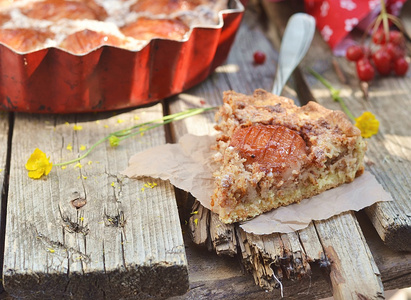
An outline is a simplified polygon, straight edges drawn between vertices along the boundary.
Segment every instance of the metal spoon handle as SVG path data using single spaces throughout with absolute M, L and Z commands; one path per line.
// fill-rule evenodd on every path
M 303 13 L 296 13 L 290 17 L 285 30 L 281 44 L 275 79 L 272 94 L 280 95 L 284 86 L 288 80 L 293 71 L 302 60 L 309 48 L 315 32 L 315 19 L 310 15 Z

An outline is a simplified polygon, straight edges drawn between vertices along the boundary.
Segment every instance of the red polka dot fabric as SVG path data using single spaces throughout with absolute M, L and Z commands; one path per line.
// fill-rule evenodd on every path
M 377 16 L 381 9 L 381 5 L 380 0 L 304 0 L 306 12 L 315 17 L 318 29 L 324 39 L 334 51 L 339 45 L 355 27 L 361 23 L 369 23 Z M 387 12 L 397 16 L 406 0 L 387 0 L 386 3 Z

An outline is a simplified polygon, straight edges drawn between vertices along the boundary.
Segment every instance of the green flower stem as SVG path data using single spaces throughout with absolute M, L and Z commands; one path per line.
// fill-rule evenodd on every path
M 385 2 L 384 0 L 380 0 L 381 6 L 381 11 L 375 20 L 373 24 L 373 29 L 372 31 L 373 33 L 377 31 L 382 22 L 384 32 L 386 40 L 387 42 L 389 39 L 389 21 L 390 21 L 404 34 L 406 31 L 400 19 L 397 17 L 387 12 Z M 365 33 L 369 32 L 368 31 L 367 29 Z
M 68 161 L 59 163 L 55 163 L 54 166 L 62 166 L 71 164 L 79 161 L 89 155 L 92 150 L 102 143 L 108 139 L 111 135 L 110 135 L 101 139 L 90 147 L 90 149 L 88 149 L 88 151 L 81 156 L 75 159 Z
M 134 132 L 122 137 L 119 137 L 120 142 L 121 141 L 134 136 L 145 132 L 151 129 L 171 123 L 171 122 L 180 120 L 209 110 L 215 109 L 217 107 L 208 107 L 210 108 L 199 109 L 202 110 L 196 109 L 191 109 L 187 110 L 182 113 L 177 113 L 169 116 L 174 116 L 171 118 L 168 116 L 165 117 L 151 122 L 142 123 L 141 126 L 136 126 L 135 128 L 139 127 L 143 127 L 141 130 Z M 150 124 L 154 124 L 152 126 L 146 127 L 145 128 L 142 126 L 152 125 Z M 161 122 L 162 123 L 157 123 L 157 122 Z
M 113 136 L 117 137 L 121 141 L 154 128 L 168 124 L 174 121 L 176 121 L 202 113 L 211 110 L 218 108 L 216 107 L 208 107 L 206 108 L 195 108 L 189 109 L 184 111 L 162 117 L 162 118 L 151 121 L 146 122 L 124 129 L 111 133 L 107 136 L 99 140 L 88 149 L 84 154 L 77 158 L 64 162 L 59 163 L 55 163 L 54 166 L 63 166 L 78 162 L 86 157 L 98 146 L 108 140 Z M 135 130 L 139 128 L 141 130 Z
M 124 136 L 130 134 L 128 133 L 123 133 L 126 131 L 131 131 L 138 128 L 151 124 L 161 122 L 162 125 L 164 121 L 170 120 L 172 121 L 182 119 L 186 117 L 204 112 L 208 110 L 214 109 L 216 107 L 210 107 L 208 108 L 196 108 L 190 109 L 170 115 L 165 116 L 161 118 L 155 120 L 149 121 L 124 129 L 111 133 L 110 136 L 115 136 L 119 137 Z M 171 122 L 167 122 L 166 124 L 170 123 Z
M 324 86 L 328 88 L 334 101 L 338 102 L 340 105 L 342 109 L 350 119 L 354 122 L 356 121 L 355 118 L 346 105 L 344 101 L 340 96 L 340 90 L 336 89 L 323 77 L 318 73 L 312 69 L 310 68 L 309 67 L 309 72 L 321 82 Z
M 389 28 L 388 15 L 386 9 L 385 3 L 384 0 L 380 0 L 381 6 L 381 11 L 379 17 L 381 17 L 383 24 L 384 32 L 386 37 L 386 41 L 390 40 L 389 39 Z

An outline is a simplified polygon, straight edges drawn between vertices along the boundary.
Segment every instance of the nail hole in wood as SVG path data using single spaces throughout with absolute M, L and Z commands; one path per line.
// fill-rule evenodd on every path
M 82 198 L 78 198 L 73 200 L 72 199 L 71 204 L 72 204 L 74 208 L 79 209 L 83 207 L 85 204 L 86 206 L 87 200 Z

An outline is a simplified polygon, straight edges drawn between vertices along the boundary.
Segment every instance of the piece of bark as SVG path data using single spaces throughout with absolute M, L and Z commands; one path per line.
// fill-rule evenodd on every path
M 210 238 L 209 228 L 210 220 L 210 211 L 202 206 L 199 201 L 195 201 L 192 211 L 192 215 L 189 220 L 188 226 L 190 230 L 192 239 L 195 244 L 205 246 L 203 245 L 207 245 L 209 249 L 210 248 L 209 244 L 211 243 Z
M 218 255 L 223 255 L 234 256 L 237 252 L 237 244 L 236 237 L 235 233 L 236 229 L 234 224 L 224 224 L 219 218 L 218 214 L 211 212 L 210 215 L 210 237 L 213 244 L 213 247 Z

